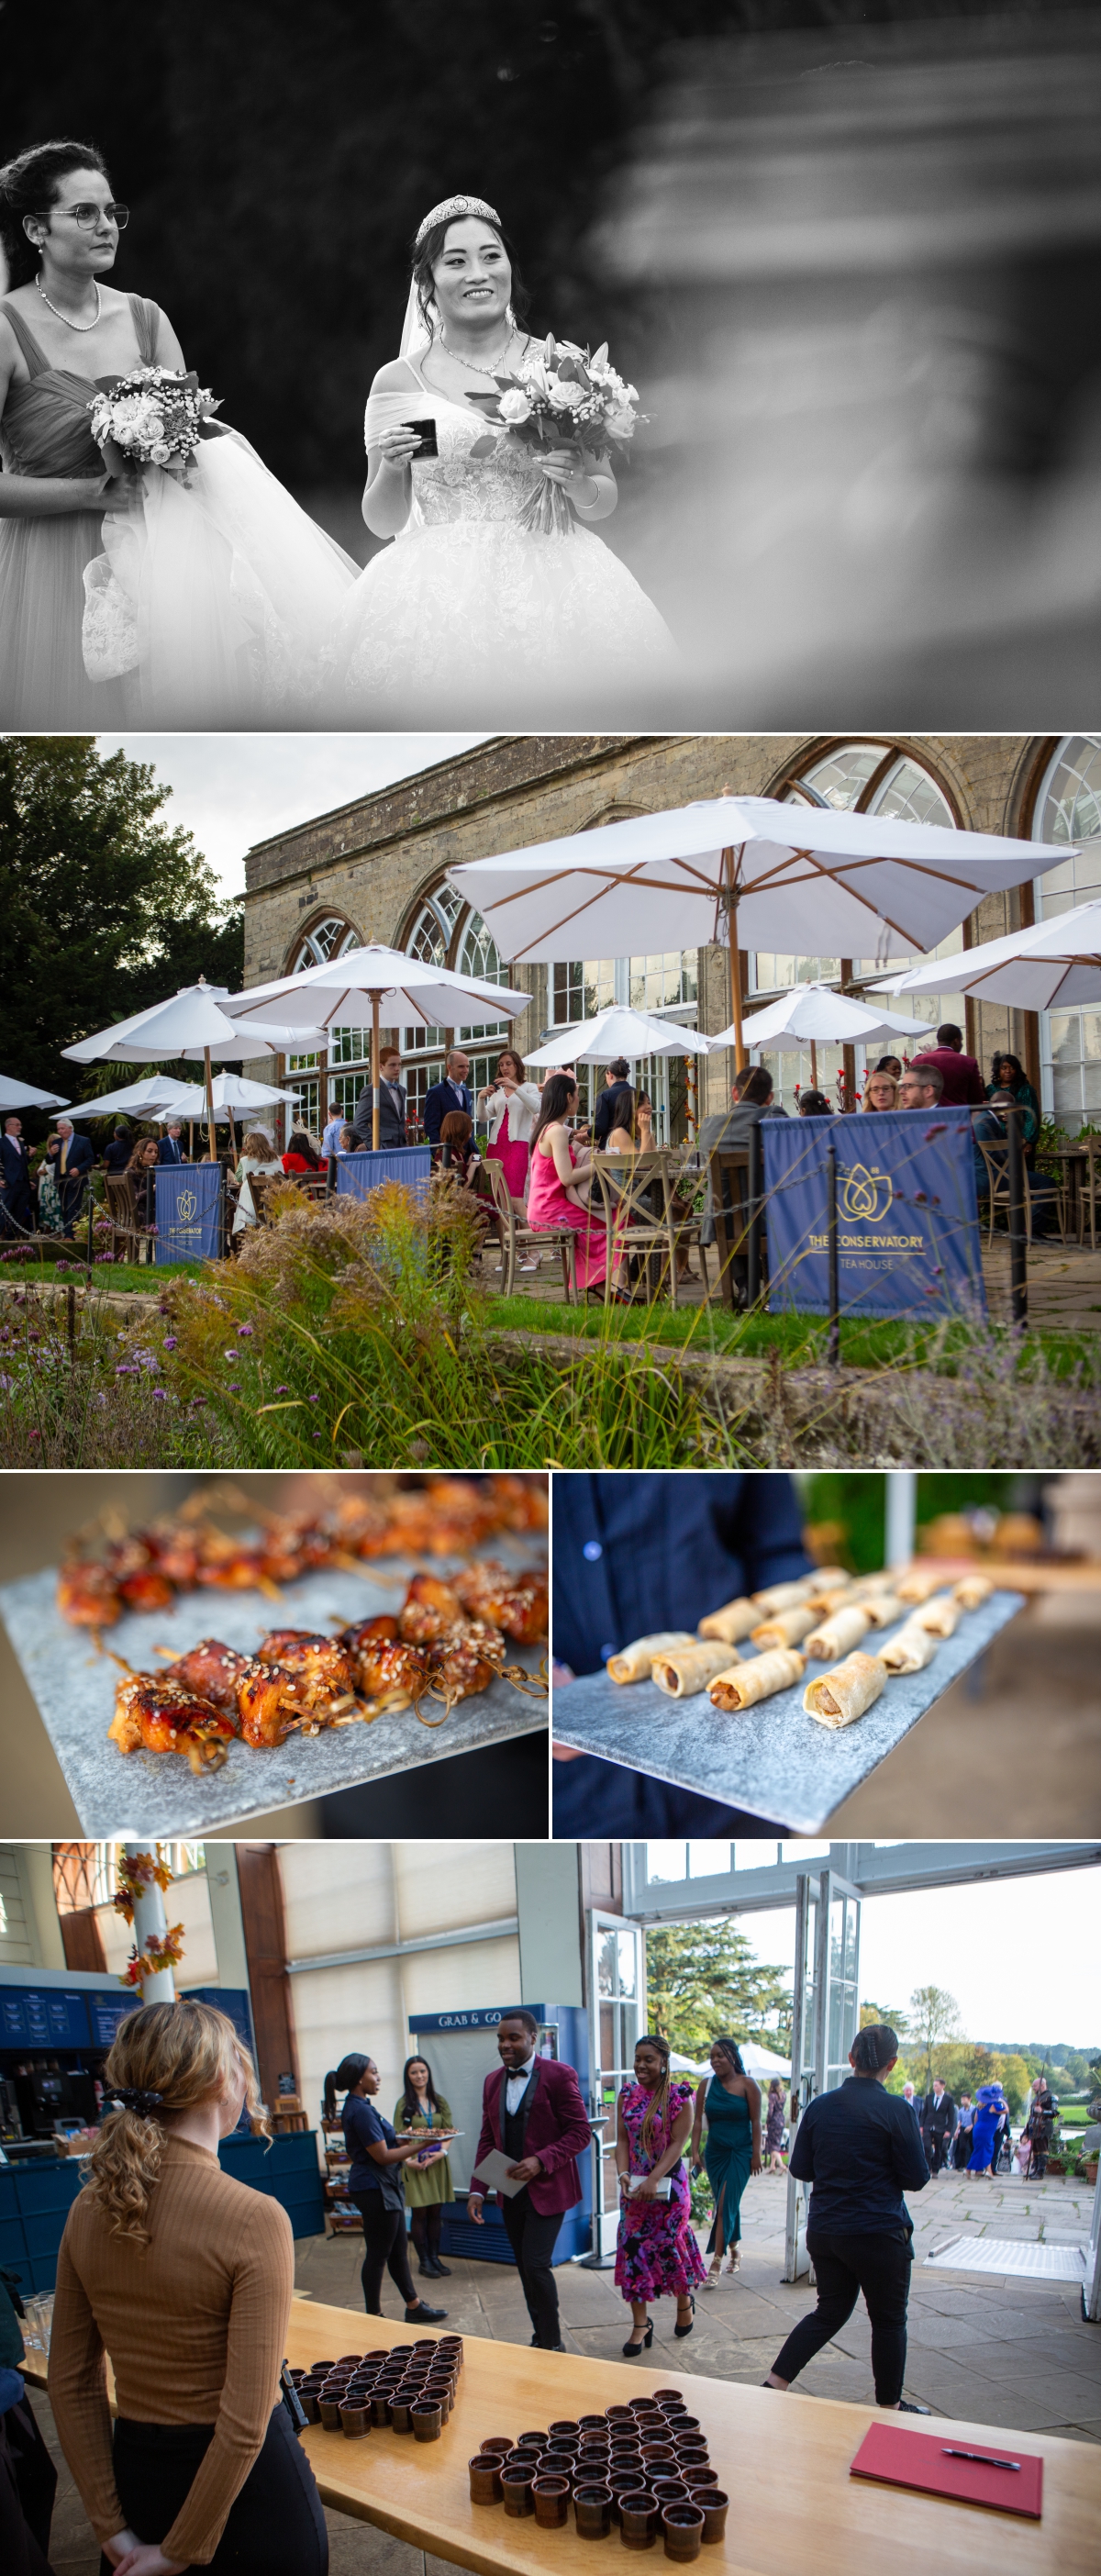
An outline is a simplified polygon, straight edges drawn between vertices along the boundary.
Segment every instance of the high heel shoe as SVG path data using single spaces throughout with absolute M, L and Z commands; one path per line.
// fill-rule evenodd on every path
M 674 2328 L 674 2333 L 677 2339 L 685 2339 L 693 2330 L 695 2315 L 695 2296 L 691 2293 L 691 2318 L 687 2325 L 677 2322 Z
M 624 2355 L 628 2357 L 636 2357 L 643 2351 L 649 2349 L 652 2344 L 654 2327 L 652 2318 L 647 2324 L 642 2340 L 639 2344 L 629 2339 L 622 2348 Z

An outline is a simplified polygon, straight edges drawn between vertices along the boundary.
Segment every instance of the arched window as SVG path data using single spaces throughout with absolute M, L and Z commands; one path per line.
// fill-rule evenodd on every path
M 508 970 L 483 919 L 445 882 L 426 894 L 404 941 L 405 952 L 423 962 L 503 986 L 509 982 Z M 427 1089 L 443 1075 L 444 1027 L 415 1024 L 401 1029 L 402 1077 L 407 1087 L 410 1115 L 416 1115 Z M 471 1056 L 470 1082 L 475 1091 L 493 1078 L 499 1041 L 510 1035 L 510 1022 L 501 1019 L 454 1023 L 455 1043 L 469 1049 Z
M 323 917 L 302 934 L 287 972 L 298 973 L 323 964 L 361 945 L 360 933 L 342 916 L 334 914 Z
M 1048 763 L 1036 797 L 1033 822 L 1033 839 L 1051 844 L 1082 845 L 1079 852 L 1035 882 L 1037 918 L 1049 918 L 1101 895 L 1101 736 L 1071 736 L 1060 741 Z M 1084 1121 L 1096 1121 L 1101 1110 L 1101 1009 L 1055 1010 L 1041 1014 L 1042 1106 L 1074 1135 Z

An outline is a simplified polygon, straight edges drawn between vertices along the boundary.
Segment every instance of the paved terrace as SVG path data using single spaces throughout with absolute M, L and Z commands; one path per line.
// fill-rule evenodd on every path
M 1083 1333 L 1101 1333 L 1101 1254 L 1070 1240 L 1065 1246 L 1057 1240 L 1033 1243 L 1028 1254 L 1029 1315 L 1034 1327 Z M 983 1247 L 983 1266 L 990 1316 L 999 1323 L 1011 1320 L 1008 1240 L 999 1232 L 991 1248 Z M 547 1255 L 535 1273 L 517 1273 L 516 1290 L 546 1305 L 563 1303 L 561 1269 L 557 1255 Z M 703 1283 L 690 1278 L 679 1285 L 678 1302 L 681 1306 L 703 1306 Z M 495 1253 L 491 1245 L 487 1253 L 487 1283 L 492 1293 L 499 1283 L 494 1267 Z M 717 1262 L 713 1251 L 708 1254 L 709 1277 L 714 1284 Z
M 1050 2243 L 1081 2242 L 1089 2232 L 1093 2193 L 1083 2184 L 1055 2177 L 1040 2183 L 941 2175 L 913 2200 L 915 2259 L 910 2304 L 907 2392 L 940 2413 L 1019 2431 L 1040 2430 L 1101 2443 L 1101 2328 L 1082 2323 L 1079 2288 L 1074 2283 L 925 2271 L 921 2257 L 952 2236 L 984 2236 Z M 792 2323 L 815 2302 L 806 2280 L 791 2288 L 781 2282 L 786 2184 L 764 2174 L 750 2183 L 743 2204 L 743 2262 L 740 2274 L 698 2298 L 696 2331 L 681 2344 L 673 2338 L 674 2302 L 656 2302 L 654 2346 L 640 2364 L 639 2386 L 657 2385 L 669 2370 L 755 2384 L 763 2379 Z M 455 2259 L 449 2281 L 424 2286 L 434 2304 L 445 2304 L 453 2331 L 527 2343 L 531 2328 L 513 2267 Z M 617 2359 L 631 2320 L 611 2276 L 567 2264 L 558 2273 L 565 2342 L 577 2353 Z M 328 2513 L 332 2576 L 442 2576 L 442 2562 L 349 2517 Z M 798 2383 L 805 2395 L 873 2403 L 868 2322 L 861 2303 L 843 2334 L 823 2350 Z M 50 2556 L 56 2576 L 98 2576 L 99 2554 L 56 2440 L 48 2404 L 37 2393 L 32 2401 L 61 2471 Z M 320 2302 L 360 2308 L 361 2239 L 302 2239 L 297 2250 L 297 2288 Z M 384 2311 L 395 2321 L 404 2313 L 392 2282 L 384 2280 Z

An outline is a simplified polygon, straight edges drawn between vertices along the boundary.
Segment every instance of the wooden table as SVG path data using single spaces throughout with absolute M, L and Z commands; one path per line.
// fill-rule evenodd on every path
M 548 2532 L 470 2502 L 467 2464 L 484 2437 L 524 2431 L 671 2385 L 681 2387 L 709 2442 L 712 2461 L 731 2500 L 726 2541 L 699 2554 L 701 2576 L 845 2576 L 882 2567 L 895 2576 L 972 2576 L 979 2560 L 997 2565 L 998 2576 L 1035 2576 L 1038 2545 L 1047 2565 L 1085 2569 L 1094 2562 L 1101 2519 L 1101 2448 L 1044 2434 L 1015 2435 L 955 2419 L 913 2419 L 915 2425 L 946 2439 L 988 2444 L 1003 2438 L 1045 2458 L 1043 2524 L 852 2480 L 847 2472 L 876 2409 L 719 2382 L 650 2363 L 601 2362 L 467 2336 L 454 2412 L 439 2442 L 427 2446 L 379 2429 L 357 2442 L 313 2426 L 302 2438 L 324 2503 L 482 2576 L 543 2576 L 557 2568 L 583 2576 L 626 2566 L 617 2531 L 602 2542 L 579 2542 L 574 2525 Z M 418 2339 L 418 2328 L 295 2299 L 288 2339 L 291 2364 Z M 655 2570 L 668 2564 L 659 2545 L 646 2561 Z
M 1038 1147 L 1036 1161 L 1041 1170 L 1045 1163 L 1058 1162 L 1064 1166 L 1067 1197 L 1067 1225 L 1080 1241 L 1085 1233 L 1082 1218 L 1083 1186 L 1084 1181 L 1088 1209 L 1091 1249 L 1096 1250 L 1096 1210 L 1095 1165 L 1101 1153 L 1101 1140 L 1084 1139 L 1063 1145 L 1045 1145 Z

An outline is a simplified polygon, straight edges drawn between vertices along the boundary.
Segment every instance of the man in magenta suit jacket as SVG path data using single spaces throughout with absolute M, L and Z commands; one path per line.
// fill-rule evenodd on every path
M 478 2169 L 484 2157 L 495 2149 L 510 2155 L 509 2177 L 523 2186 L 514 2194 L 498 2193 L 498 2202 L 520 2276 L 533 2327 L 532 2344 L 543 2349 L 562 2350 L 557 2292 L 551 2261 L 563 2214 L 582 2198 L 575 2164 L 589 2148 L 590 2128 L 573 2067 L 536 2055 L 538 2026 L 531 2012 L 520 2009 L 502 2015 L 496 2040 L 503 2067 L 486 2078 L 483 2093 L 483 2115 L 468 2204 L 471 2219 L 483 2224 L 484 2190 L 478 2187 Z

